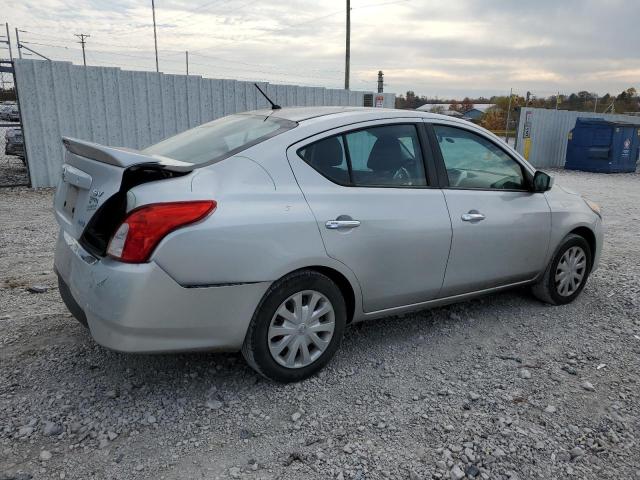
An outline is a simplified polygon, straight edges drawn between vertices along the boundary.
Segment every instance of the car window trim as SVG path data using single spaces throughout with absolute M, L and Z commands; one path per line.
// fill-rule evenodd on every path
M 378 122 L 378 120 L 373 120 L 366 121 L 367 125 L 352 129 L 330 134 L 316 139 L 320 135 L 364 122 L 359 122 L 338 127 L 315 134 L 293 144 L 288 148 L 293 148 L 295 155 L 311 168 L 323 177 L 332 183 L 343 187 L 358 188 L 385 188 L 408 189 L 435 189 L 440 188 L 435 181 L 432 184 L 430 172 L 432 168 L 428 168 L 427 153 L 424 143 L 429 143 L 427 138 L 422 131 L 424 128 L 424 123 L 421 118 L 399 118 L 400 121 L 389 123 L 389 120 L 397 120 L 393 118 L 379 120 L 386 123 L 376 123 L 368 124 L 371 122 Z M 359 185 L 353 183 L 352 169 L 350 155 L 346 139 L 346 135 L 360 131 L 387 126 L 396 126 L 398 125 L 411 125 L 416 129 L 416 133 L 420 147 L 420 152 L 422 156 L 426 185 L 408 185 L 404 186 L 388 185 Z M 304 149 L 313 144 L 332 137 L 340 137 L 342 141 L 348 169 L 350 183 L 343 183 L 329 177 L 322 172 L 311 165 L 301 156 L 299 152 Z M 310 138 L 316 138 L 313 141 L 296 146 Z
M 440 148 L 434 128 L 436 125 L 458 129 L 479 136 L 492 144 L 504 153 L 518 165 L 521 169 L 524 181 L 528 185 L 531 181 L 529 169 L 527 168 L 516 158 L 512 154 L 489 138 L 479 134 L 473 130 L 465 128 L 456 124 L 434 121 L 424 121 L 425 125 L 430 137 L 438 167 L 438 181 L 442 189 L 455 190 L 477 191 L 533 193 L 529 188 L 517 189 L 474 188 L 450 186 L 448 176 L 446 169 L 446 164 Z
M 426 164 L 425 168 L 430 167 L 426 170 L 429 184 L 436 188 L 442 188 L 443 185 L 442 180 L 442 175 L 440 171 L 443 165 L 444 165 L 434 132 L 430 125 L 423 121 L 419 132 L 422 138 L 421 138 L 423 154 L 423 158 Z M 448 183 L 448 179 L 445 170 L 444 175 L 444 180 Z
M 357 186 L 353 182 L 353 171 L 350 152 L 345 131 L 339 135 L 335 135 L 340 137 L 342 143 L 345 156 L 345 162 L 346 160 L 349 182 L 348 186 Z M 331 138 L 330 136 L 325 138 Z

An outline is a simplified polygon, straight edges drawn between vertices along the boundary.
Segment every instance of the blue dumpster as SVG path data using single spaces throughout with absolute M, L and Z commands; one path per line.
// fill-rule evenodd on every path
M 574 129 L 570 132 L 567 149 L 565 167 L 566 169 L 608 173 L 635 172 L 640 153 L 640 126 L 627 123 L 610 121 L 599 118 L 578 118 Z

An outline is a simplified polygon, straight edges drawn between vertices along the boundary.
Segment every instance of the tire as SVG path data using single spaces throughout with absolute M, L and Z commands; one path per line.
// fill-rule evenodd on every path
M 325 366 L 334 355 L 341 343 L 347 319 L 346 306 L 342 293 L 335 283 L 324 275 L 314 271 L 302 270 L 291 274 L 274 283 L 265 294 L 255 312 L 249 326 L 242 349 L 242 354 L 249 365 L 258 373 L 271 380 L 284 383 L 301 381 L 315 374 Z M 315 317 L 307 314 L 312 303 Z M 278 335 L 281 331 L 287 334 Z M 299 303 L 300 309 L 296 309 Z
M 548 266 L 539 282 L 532 287 L 532 293 L 541 301 L 554 305 L 562 305 L 570 303 L 576 299 L 583 289 L 588 279 L 590 273 L 592 262 L 592 254 L 591 249 L 587 241 L 581 236 L 574 234 L 569 234 L 564 238 Z M 580 258 L 580 251 L 584 256 L 584 265 L 583 269 L 577 268 L 576 272 L 582 272 L 582 276 L 577 286 L 574 282 L 570 282 L 570 287 L 565 282 L 565 287 L 564 292 L 561 280 L 557 280 L 557 276 L 561 274 L 562 267 L 558 268 L 564 258 L 565 262 L 562 265 L 567 265 L 565 255 L 571 257 L 572 252 L 578 252 L 574 258 Z M 567 276 L 566 271 L 564 276 Z

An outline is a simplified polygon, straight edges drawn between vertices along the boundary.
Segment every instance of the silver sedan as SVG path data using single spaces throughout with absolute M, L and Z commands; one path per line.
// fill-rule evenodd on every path
M 320 370 L 336 352 L 348 324 L 459 301 L 504 289 L 528 284 L 539 299 L 558 306 L 575 300 L 598 263 L 602 245 L 602 226 L 599 206 L 559 186 L 491 133 L 470 123 L 444 116 L 412 111 L 339 107 L 316 107 L 255 111 L 222 118 L 182 133 L 140 151 L 108 147 L 69 138 L 63 139 L 67 154 L 55 200 L 56 217 L 61 227 L 54 260 L 62 297 L 74 316 L 90 329 L 95 341 L 111 349 L 127 352 L 166 352 L 200 350 L 241 351 L 248 363 L 263 376 L 279 381 L 298 381 Z

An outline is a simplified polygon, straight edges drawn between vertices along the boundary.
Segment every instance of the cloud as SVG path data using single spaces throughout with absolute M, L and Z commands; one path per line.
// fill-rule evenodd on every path
M 352 0 L 352 88 L 374 90 L 378 70 L 383 69 L 388 90 L 400 93 L 410 89 L 419 94 L 439 97 L 503 94 L 512 88 L 541 95 L 582 90 L 616 93 L 639 82 L 640 60 L 635 52 L 640 3 L 635 0 L 538 0 L 526 2 L 507 0 Z M 184 73 L 184 50 L 191 51 L 190 72 L 210 77 L 238 78 L 337 87 L 343 84 L 344 58 L 344 1 L 204 0 L 155 0 L 161 70 L 171 73 Z M 6 10 L 10 24 L 28 31 L 21 38 L 51 58 L 80 62 L 82 57 L 74 33 L 88 33 L 87 52 L 89 64 L 151 70 L 155 68 L 150 2 L 85 0 L 71 4 L 63 0 L 9 1 Z

